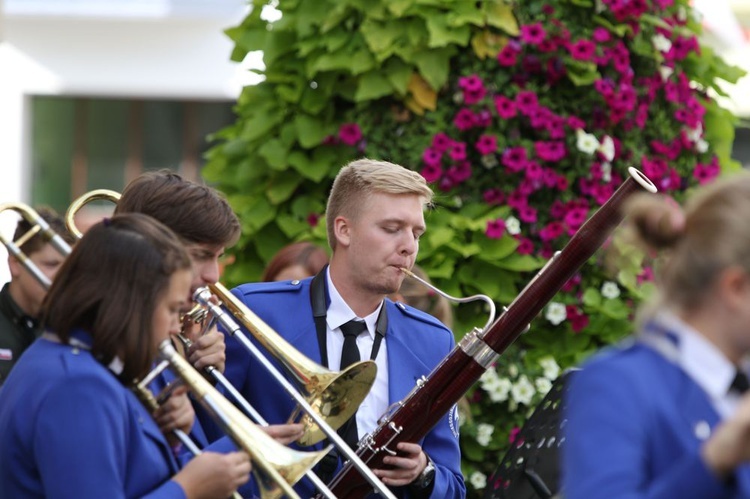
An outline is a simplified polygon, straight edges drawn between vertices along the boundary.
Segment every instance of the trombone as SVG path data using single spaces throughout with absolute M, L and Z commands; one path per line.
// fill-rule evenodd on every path
M 175 373 L 191 390 L 196 398 L 215 418 L 237 446 L 249 454 L 254 465 L 253 472 L 261 492 L 261 499 L 276 499 L 285 495 L 294 499 L 300 499 L 292 487 L 299 479 L 310 471 L 314 465 L 329 452 L 330 447 L 316 452 L 303 452 L 288 448 L 277 442 L 256 425 L 249 421 L 241 411 L 225 398 L 177 352 L 169 339 L 159 345 L 160 357 L 164 360 L 157 368 L 163 368 L 168 365 Z M 154 377 L 153 370 L 148 377 Z
M 72 249 L 59 234 L 55 233 L 43 217 L 30 207 L 21 203 L 5 203 L 0 206 L 0 213 L 8 210 L 17 212 L 31 225 L 31 229 L 14 241 L 6 238 L 0 234 L 0 240 L 8 250 L 37 281 L 47 290 L 51 285 L 51 281 L 33 262 L 21 249 L 24 243 L 36 235 L 39 234 L 57 250 L 62 256 L 66 257 L 71 253 Z M 152 411 L 158 408 L 159 402 L 146 390 L 136 384 L 134 391 L 144 405 Z M 201 451 L 186 433 L 179 429 L 174 429 L 173 433 L 180 441 L 188 449 L 196 456 Z M 80 239 L 83 235 L 76 229 L 75 235 Z
M 316 391 L 311 392 L 311 397 L 319 406 L 313 407 L 308 401 L 295 387 L 247 337 L 238 325 L 223 308 L 209 300 L 210 293 L 196 293 L 196 298 L 199 304 L 204 305 L 230 335 L 235 337 L 271 374 L 295 400 L 317 427 L 349 460 L 380 495 L 389 499 L 396 499 L 390 491 L 364 463 L 353 449 L 348 446 L 331 425 L 327 423 L 326 417 L 342 425 L 349 416 L 342 420 L 343 415 L 349 413 L 351 401 L 347 399 L 349 389 L 353 391 L 352 397 L 361 395 L 363 399 L 372 384 L 371 380 L 363 381 L 358 378 L 364 378 L 363 372 L 371 372 L 374 379 L 376 368 L 373 361 L 365 361 L 353 364 L 340 373 L 328 373 L 320 366 L 316 372 L 307 372 L 300 366 L 294 376 L 306 386 L 314 388 L 319 385 L 325 396 L 319 396 Z M 223 304 L 253 335 L 257 340 L 275 356 L 284 348 L 293 349 L 283 338 L 257 316 L 221 284 L 217 283 L 209 286 L 211 292 L 221 300 Z M 278 357 L 283 362 L 286 356 Z M 309 375 L 313 375 L 309 380 L 305 378 Z M 313 424 L 307 420 L 304 424 Z M 359 403 L 354 406 L 355 411 Z M 309 363 L 310 361 L 302 356 Z
M 16 258 L 22 265 L 41 285 L 47 289 L 51 286 L 51 281 L 30 259 L 21 249 L 26 242 L 38 234 L 42 236 L 46 242 L 50 243 L 62 256 L 68 256 L 72 249 L 59 234 L 55 233 L 44 218 L 29 206 L 22 203 L 2 203 L 0 207 L 0 213 L 7 211 L 15 211 L 31 225 L 30 229 L 15 240 L 7 239 L 0 233 L 0 240 L 5 246 L 10 254 Z

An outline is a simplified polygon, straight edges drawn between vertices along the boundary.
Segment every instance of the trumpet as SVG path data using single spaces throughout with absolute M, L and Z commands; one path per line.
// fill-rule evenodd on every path
M 160 356 L 183 382 L 189 387 L 198 401 L 213 415 L 237 446 L 249 454 L 254 465 L 253 471 L 263 499 L 275 499 L 285 495 L 291 498 L 299 499 L 292 486 L 329 452 L 330 447 L 316 452 L 302 452 L 285 447 L 277 442 L 256 425 L 249 421 L 242 412 L 226 399 L 176 351 L 168 338 L 158 346 Z

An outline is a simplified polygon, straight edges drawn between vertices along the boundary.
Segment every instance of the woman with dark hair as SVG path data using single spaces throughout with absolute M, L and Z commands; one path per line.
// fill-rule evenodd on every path
M 106 219 L 90 229 L 61 267 L 43 304 L 42 315 L 46 333 L 29 348 L 13 370 L 0 395 L 0 496 L 11 498 L 51 497 L 174 497 L 203 498 L 226 497 L 248 480 L 251 466 L 247 454 L 239 452 L 223 454 L 204 452 L 180 469 L 171 448 L 147 410 L 128 387 L 147 373 L 157 357 L 158 345 L 180 329 L 179 315 L 186 303 L 192 276 L 189 255 L 172 231 L 146 215 L 132 214 Z
M 279 250 L 266 267 L 260 281 L 267 282 L 282 281 L 287 280 L 302 279 L 316 275 L 328 262 L 328 255 L 324 249 L 308 241 L 303 241 L 290 244 Z

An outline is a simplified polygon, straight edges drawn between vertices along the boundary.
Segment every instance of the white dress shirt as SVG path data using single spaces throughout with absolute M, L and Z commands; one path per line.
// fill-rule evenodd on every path
M 340 326 L 354 319 L 364 320 L 367 327 L 367 334 L 363 333 L 356 338 L 361 360 L 370 360 L 372 349 L 375 340 L 377 320 L 381 309 L 384 305 L 382 302 L 374 312 L 363 318 L 358 318 L 341 296 L 335 287 L 330 277 L 330 269 L 327 269 L 326 277 L 330 301 L 326 316 L 327 331 L 326 342 L 329 370 L 339 371 L 344 338 Z M 357 410 L 356 417 L 359 440 L 367 433 L 372 432 L 378 425 L 378 420 L 389 407 L 387 352 L 387 336 L 382 339 L 376 359 L 377 375 L 373 387 Z

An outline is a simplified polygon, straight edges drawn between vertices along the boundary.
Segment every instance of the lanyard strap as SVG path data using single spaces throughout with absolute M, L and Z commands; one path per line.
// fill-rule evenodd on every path
M 327 332 L 326 320 L 327 312 L 327 302 L 326 276 L 328 266 L 326 266 L 312 279 L 310 290 L 310 296 L 316 330 L 321 357 L 321 361 L 324 367 L 328 368 L 327 344 L 326 340 Z M 383 304 L 377 320 L 375 337 L 370 357 L 370 361 L 376 359 L 383 339 L 387 330 L 387 316 L 385 304 Z

